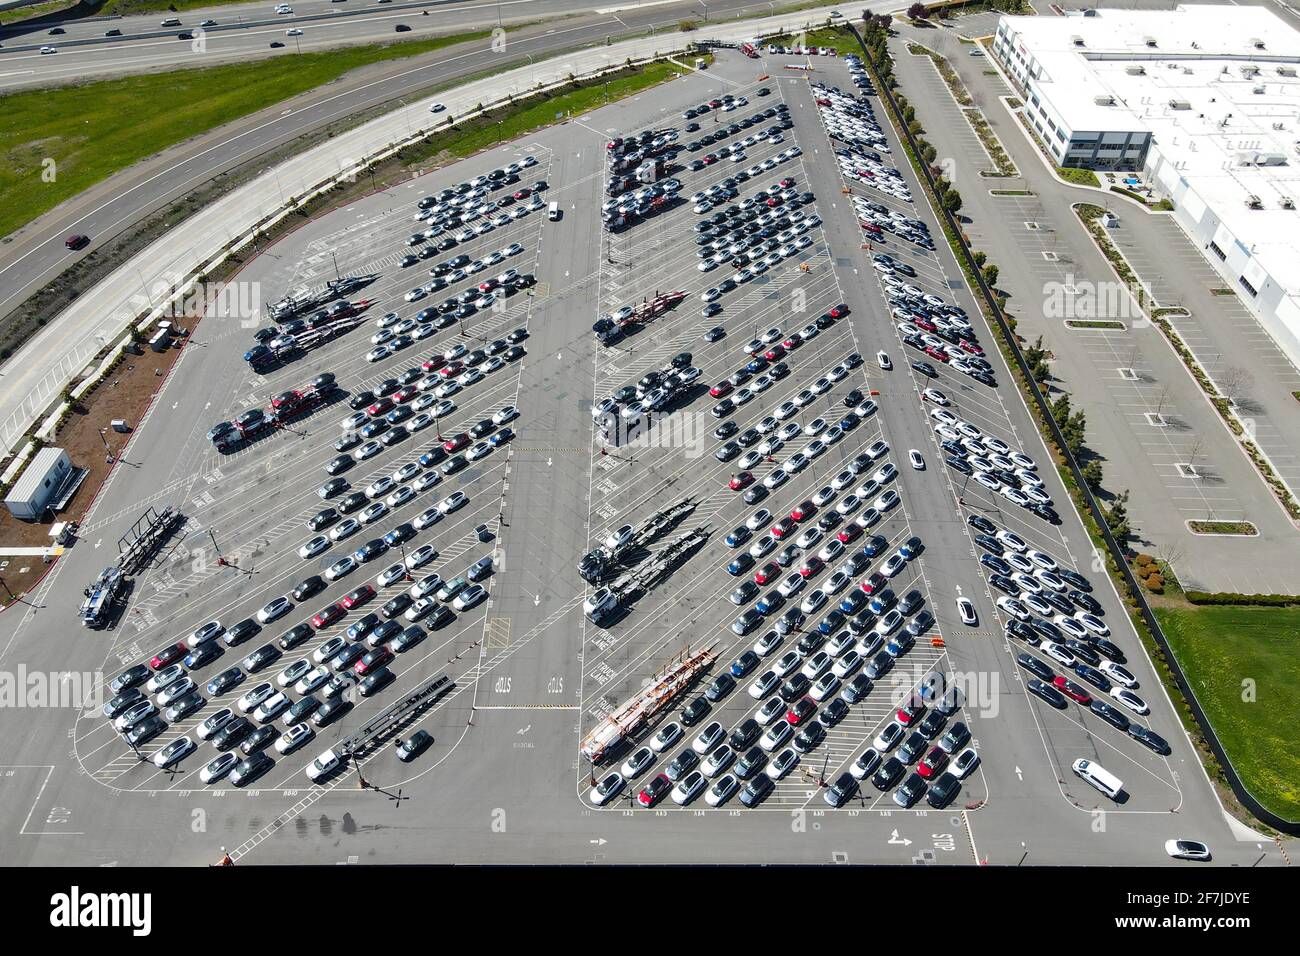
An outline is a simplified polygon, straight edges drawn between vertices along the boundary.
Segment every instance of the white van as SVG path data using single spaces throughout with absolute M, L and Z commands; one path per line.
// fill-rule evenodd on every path
M 1073 762 L 1072 769 L 1076 775 L 1105 795 L 1113 800 L 1117 799 L 1123 788 L 1123 782 L 1100 765 L 1080 757 Z
M 557 201 L 551 201 L 548 206 L 548 219 L 551 221 L 557 221 L 560 217 L 560 211 Z

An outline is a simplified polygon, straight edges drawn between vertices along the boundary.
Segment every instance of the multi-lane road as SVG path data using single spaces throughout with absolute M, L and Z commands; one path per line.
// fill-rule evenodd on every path
M 62 26 L 0 28 L 0 91 L 166 68 L 190 67 L 313 51 L 350 44 L 382 42 L 514 25 L 522 22 L 596 13 L 601 6 L 588 0 L 429 0 L 425 2 L 377 2 L 373 0 L 311 0 L 290 5 L 291 13 L 277 13 L 275 2 L 241 3 L 173 14 L 162 12 L 111 19 L 74 21 Z M 604 9 L 626 8 L 629 13 L 646 4 L 643 0 L 631 0 L 626 4 L 609 3 Z M 180 20 L 179 26 L 163 27 L 163 21 Z M 302 30 L 301 35 L 289 36 L 288 30 Z M 62 29 L 62 34 L 50 35 L 50 29 Z M 55 49 L 56 53 L 41 53 L 42 48 Z
M 517 241 L 524 249 L 509 264 L 537 275 L 538 287 L 472 319 L 384 361 L 365 361 L 373 324 L 268 376 L 250 376 L 240 359 L 250 330 L 216 316 L 205 319 L 83 525 L 81 538 L 30 598 L 0 617 L 0 663 L 6 671 L 114 673 L 215 617 L 230 626 L 326 563 L 297 557 L 345 406 L 340 403 L 229 457 L 216 454 L 203 436 L 211 424 L 327 369 L 354 393 L 440 349 L 525 328 L 527 354 L 465 389 L 441 432 L 458 431 L 509 403 L 520 408 L 516 439 L 372 526 L 383 531 L 459 489 L 471 502 L 406 544 L 434 544 L 444 579 L 491 553 L 490 599 L 397 657 L 397 684 L 356 708 L 247 789 L 198 783 L 196 773 L 215 754 L 207 743 L 173 775 L 140 762 L 98 714 L 73 707 L 28 710 L 0 760 L 6 794 L 0 826 L 6 860 L 25 863 L 211 863 L 223 847 L 252 862 L 880 861 L 906 863 L 1162 863 L 1166 837 L 1207 839 L 1223 864 L 1278 857 L 1225 817 L 1107 582 L 1093 570 L 1087 538 L 1049 466 L 1043 477 L 1065 513 L 1058 529 L 948 480 L 919 393 L 887 311 L 806 76 L 784 76 L 781 57 L 756 65 L 774 75 L 770 97 L 758 97 L 755 63 L 724 53 L 715 67 L 358 202 L 299 229 L 249 264 L 240 279 L 262 282 L 269 295 L 333 277 L 332 251 L 345 272 L 378 272 L 370 314 L 417 311 L 402 296 L 426 269 L 399 267 L 417 198 L 511 161 L 537 160 L 519 179 L 564 210 L 557 223 L 534 211 L 464 247 L 475 256 Z M 903 504 L 878 529 L 895 544 L 911 532 L 927 546 L 895 585 L 922 589 L 946 646 L 923 644 L 904 665 L 985 675 L 982 694 L 965 712 L 984 762 L 949 809 L 899 811 L 877 793 L 836 813 L 825 809 L 815 771 L 843 767 L 883 724 L 885 682 L 833 730 L 830 740 L 758 810 L 637 811 L 627 804 L 592 807 L 576 743 L 605 706 L 632 693 L 683 644 L 715 643 L 724 664 L 744 645 L 731 635 L 724 534 L 752 510 L 724 486 L 732 466 L 684 447 L 600 450 L 589 404 L 684 348 L 709 382 L 726 377 L 754 329 L 801 327 L 840 301 L 852 311 L 790 357 L 791 375 L 735 414 L 755 421 L 855 350 L 869 361 L 829 395 L 854 386 L 878 390 L 879 411 L 822 460 L 855 454 L 878 437 L 892 444 Z M 725 90 L 751 98 L 751 111 L 785 101 L 794 124 L 782 145 L 754 145 L 752 163 L 797 143 L 803 154 L 748 183 L 742 194 L 785 174 L 813 193 L 822 225 L 813 231 L 806 274 L 790 259 L 760 283 L 727 297 L 721 318 L 699 316 L 699 292 L 717 281 L 696 271 L 689 203 L 610 238 L 598 223 L 607 175 L 603 144 L 612 132 L 685 125 L 678 112 Z M 1168 759 L 1146 751 L 1078 707 L 1056 712 L 1027 696 L 992 604 L 963 518 L 976 509 L 1089 577 L 1154 713 L 1147 721 L 1174 744 Z M 613 526 L 642 519 L 691 490 L 702 500 L 696 521 L 714 530 L 708 546 L 612 627 L 597 630 L 583 617 L 575 559 Z M 436 742 L 417 762 L 400 764 L 387 747 L 366 759 L 364 778 L 381 789 L 359 790 L 355 766 L 313 788 L 301 773 L 308 759 L 401 693 L 442 672 L 456 679 L 456 690 L 419 721 Z M 85 583 L 106 561 L 118 536 L 144 505 L 176 504 L 192 517 L 188 530 L 138 582 L 126 617 L 113 632 L 81 632 L 72 616 Z M 1045 463 L 1051 460 L 1011 385 L 994 390 L 944 374 L 941 384 L 964 417 Z M 671 286 L 689 293 L 682 307 L 611 350 L 596 346 L 589 327 L 600 313 Z M 918 284 L 978 315 L 946 250 L 928 255 L 899 243 L 890 250 L 916 267 Z M 199 673 L 202 681 L 392 562 L 388 557 L 348 576 Z M 143 749 L 148 754 L 351 623 L 354 614 L 235 689 L 219 694 Z M 1076 756 L 1098 758 L 1129 783 L 1129 802 L 1110 807 L 1068 771 Z M 415 458 L 432 443 L 428 429 L 346 473 L 355 489 Z M 794 502 L 828 479 L 831 465 L 815 463 L 771 499 Z M 728 163 L 678 174 L 687 194 L 718 182 L 739 166 Z M 952 608 L 958 590 L 975 602 L 982 626 L 964 629 Z M 718 719 L 733 725 L 749 698 L 740 688 L 718 708 Z M 843 65 L 822 58 L 815 79 L 848 87 Z M 714 427 L 706 393 L 681 411 Z M 911 472 L 902 455 L 921 448 L 931 467 Z M 889 374 L 869 363 L 879 348 L 896 357 Z M 705 344 L 701 332 L 721 321 L 728 336 Z M 236 568 L 216 566 L 209 532 Z M 931 222 L 929 213 L 890 199 L 889 206 Z M 1010 381 L 995 349 L 989 349 L 999 382 Z M 486 543 L 472 531 L 481 522 L 492 530 Z

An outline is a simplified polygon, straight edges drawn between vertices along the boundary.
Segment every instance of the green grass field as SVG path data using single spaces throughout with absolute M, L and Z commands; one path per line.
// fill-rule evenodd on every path
M 1300 820 L 1300 749 L 1296 745 L 1296 719 L 1300 714 L 1300 608 L 1198 607 L 1156 607 L 1162 627 L 1199 700 L 1243 781 L 1254 796 L 1272 811 L 1290 820 Z M 1246 690 L 1253 685 L 1253 701 Z
M 254 2 L 251 0 L 105 0 L 99 7 L 99 15 L 119 15 L 126 16 L 152 12 L 168 13 L 174 11 L 181 12 L 192 9 L 213 7 L 220 5 L 238 6 L 242 3 Z M 220 20 L 220 14 L 215 18 Z
M 0 11 L 0 24 L 5 24 L 22 21 L 70 9 L 76 4 L 70 0 L 49 0 L 49 2 L 34 4 L 29 6 Z
M 88 83 L 51 90 L 26 91 L 0 97 L 0 113 L 7 121 L 0 125 L 0 235 L 6 235 L 70 197 L 142 159 L 192 137 L 329 82 L 357 67 L 421 54 L 463 41 L 488 38 L 487 30 L 414 41 L 343 48 L 325 52 L 284 55 L 254 62 L 181 70 Z
M 1101 183 L 1094 172 L 1087 169 L 1071 167 L 1072 168 L 1058 167 L 1057 171 L 1061 178 L 1076 185 L 1099 187 Z
M 463 157 L 557 122 L 557 115 L 560 119 L 583 114 L 604 104 L 626 97 L 673 78 L 682 72 L 678 66 L 665 62 L 658 62 L 618 74 L 605 83 L 595 83 L 547 97 L 538 101 L 526 101 L 509 110 L 497 109 L 490 116 L 460 124 L 455 130 L 431 138 L 415 151 L 432 155 L 445 153 L 457 157 Z

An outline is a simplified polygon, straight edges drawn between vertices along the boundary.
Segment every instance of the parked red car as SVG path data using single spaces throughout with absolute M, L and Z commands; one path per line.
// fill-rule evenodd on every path
M 344 616 L 345 610 L 340 604 L 336 602 L 324 608 L 313 616 L 310 623 L 315 629 L 319 630 L 331 624 Z
M 941 772 L 948 762 L 948 755 L 938 746 L 932 748 L 918 764 L 917 771 L 922 778 L 929 779 L 936 777 Z
M 672 781 L 664 774 L 660 774 L 652 780 L 638 793 L 637 800 L 640 805 L 647 808 L 653 808 L 672 789 Z
M 789 517 L 784 517 L 770 528 L 770 532 L 773 537 L 778 540 L 782 539 L 788 534 L 795 530 L 796 524 L 793 518 Z
M 825 562 L 819 557 L 814 555 L 808 557 L 801 566 L 798 573 L 806 579 L 813 577 L 825 567 Z
M 339 603 L 347 610 L 351 610 L 365 603 L 375 596 L 376 591 L 372 584 L 365 584 L 344 596 Z
M 1085 705 L 1090 704 L 1092 699 L 1091 694 L 1081 686 L 1069 680 L 1063 676 L 1056 676 L 1052 683 L 1065 695 L 1076 702 Z
M 792 510 L 790 517 L 797 522 L 801 522 L 814 516 L 818 510 L 814 502 L 810 500 L 804 500 Z
M 861 590 L 867 594 L 871 594 L 886 584 L 887 580 L 881 572 L 877 571 L 861 582 Z
M 734 491 L 742 490 L 754 482 L 754 477 L 751 472 L 745 471 L 732 476 L 728 484 L 729 488 Z
M 150 667 L 155 671 L 163 668 L 187 654 L 189 650 L 184 642 L 179 642 L 159 651 L 150 661 Z

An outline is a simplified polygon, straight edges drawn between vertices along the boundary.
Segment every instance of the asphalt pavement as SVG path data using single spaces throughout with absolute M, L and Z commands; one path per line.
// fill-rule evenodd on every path
M 168 773 L 139 762 L 101 717 L 74 707 L 27 710 L 3 757 L 9 797 L 0 813 L 6 860 L 26 864 L 212 863 L 224 848 L 246 862 L 624 862 L 1167 863 L 1160 845 L 1173 835 L 1210 841 L 1219 863 L 1282 862 L 1278 853 L 1227 821 L 1104 576 L 1092 570 L 1087 539 L 1050 468 L 1043 477 L 1065 513 L 1059 529 L 954 483 L 940 465 L 917 379 L 906 367 L 806 77 L 787 75 L 782 57 L 756 63 L 725 53 L 707 74 L 695 74 L 360 201 L 300 228 L 248 263 L 241 277 L 277 292 L 332 278 L 334 254 L 344 272 L 379 272 L 368 317 L 418 309 L 402 300 L 420 268 L 399 266 L 417 198 L 509 161 L 537 160 L 520 178 L 564 210 L 558 223 L 528 213 L 466 247 L 475 255 L 518 241 L 518 268 L 537 272 L 538 286 L 421 344 L 375 363 L 364 360 L 372 323 L 280 371 L 251 377 L 239 357 L 251 331 L 217 315 L 204 320 L 82 527 L 81 538 L 23 606 L 0 616 L 0 661 L 7 670 L 115 672 L 216 617 L 229 626 L 328 561 L 297 557 L 345 406 L 338 403 L 229 457 L 216 454 L 203 435 L 211 424 L 327 369 L 352 393 L 438 349 L 525 328 L 527 354 L 456 394 L 457 411 L 433 427 L 445 435 L 509 403 L 519 408 L 515 440 L 374 524 L 382 530 L 459 489 L 470 502 L 406 544 L 434 544 L 444 579 L 491 553 L 490 598 L 398 656 L 396 685 L 355 707 L 247 789 L 196 781 L 211 744 Z M 755 420 L 856 350 L 869 362 L 828 393 L 834 401 L 853 383 L 876 390 L 879 410 L 771 499 L 794 502 L 826 481 L 834 460 L 881 438 L 892 446 L 902 504 L 879 527 L 894 542 L 919 534 L 926 548 L 898 581 L 923 590 L 944 646 L 921 642 L 900 672 L 939 666 L 952 675 L 975 675 L 976 699 L 964 711 L 983 762 L 947 811 L 899 810 L 875 794 L 836 812 L 826 807 L 818 781 L 858 753 L 889 712 L 886 681 L 843 720 L 761 809 L 592 807 L 576 744 L 603 702 L 633 692 L 683 646 L 714 642 L 724 664 L 735 649 L 723 534 L 750 511 L 724 484 L 733 467 L 677 446 L 602 450 L 588 411 L 592 401 L 686 346 L 710 382 L 737 365 L 753 328 L 802 326 L 841 301 L 852 311 L 790 355 L 791 375 L 737 414 Z M 807 273 L 790 260 L 723 301 L 727 338 L 705 345 L 697 295 L 715 280 L 695 270 L 689 204 L 610 237 L 598 225 L 609 133 L 683 125 L 679 111 L 725 90 L 757 102 L 758 71 L 772 73 L 770 102 L 787 101 L 794 124 L 783 145 L 754 147 L 754 161 L 796 142 L 804 153 L 755 181 L 788 174 L 816 195 Z M 1088 576 L 1154 712 L 1147 720 L 1174 745 L 1169 759 L 1152 755 L 1075 705 L 1056 712 L 1025 694 L 963 520 L 975 509 Z M 714 530 L 707 546 L 606 631 L 584 618 L 576 558 L 613 525 L 637 520 L 693 490 L 702 502 L 691 520 Z M 176 503 L 191 522 L 136 585 L 125 619 L 111 632 L 82 632 L 73 621 L 82 590 L 141 507 Z M 354 765 L 315 787 L 301 773 L 312 756 L 402 693 L 443 672 L 456 689 L 418 720 L 435 744 L 410 765 L 397 762 L 387 741 L 364 762 L 365 790 Z M 959 414 L 1044 463 L 1050 459 L 993 349 L 999 389 L 942 377 Z M 686 303 L 613 350 L 596 345 L 589 329 L 598 314 L 671 285 L 689 293 Z M 890 248 L 917 268 L 918 282 L 977 315 L 943 246 L 937 255 Z M 391 556 L 348 576 L 202 671 L 203 679 L 388 564 Z M 222 693 L 142 749 L 147 754 L 319 644 L 355 614 L 235 689 Z M 1128 783 L 1128 802 L 1107 806 L 1067 770 L 1076 756 L 1100 759 Z M 347 473 L 354 488 L 411 461 L 432 443 L 427 429 Z M 728 175 L 722 166 L 678 173 L 688 194 Z M 954 618 L 958 588 L 977 605 L 981 626 L 968 629 Z M 812 79 L 848 86 L 843 65 L 821 58 Z M 717 711 L 728 724 L 746 710 L 740 688 Z M 677 412 L 706 419 L 713 400 L 702 394 Z M 920 448 L 930 463 L 924 472 L 905 467 L 903 449 Z M 869 361 L 880 348 L 896 356 L 888 374 Z M 488 523 L 490 542 L 472 532 Z

